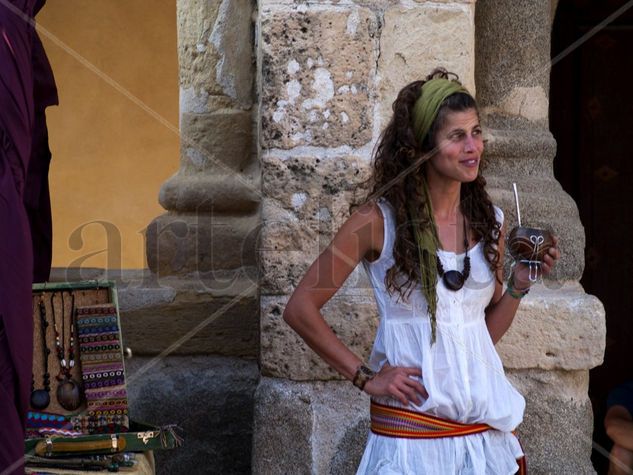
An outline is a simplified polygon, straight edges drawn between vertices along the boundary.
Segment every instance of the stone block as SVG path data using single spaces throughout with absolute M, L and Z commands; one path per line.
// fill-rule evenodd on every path
M 546 122 L 549 114 L 549 99 L 546 91 L 540 86 L 534 86 L 530 87 L 516 87 L 505 97 L 500 105 L 500 110 L 506 113 L 517 116 L 521 116 L 533 122 Z
M 332 474 L 353 474 L 361 458 L 369 427 L 368 420 L 369 397 L 347 382 L 322 382 L 300 383 L 280 379 L 262 378 L 256 393 L 253 450 L 253 473 L 265 475 L 297 473 Z
M 380 130 L 386 125 L 392 113 L 391 106 L 401 88 L 412 81 L 422 79 L 436 67 L 440 66 L 459 75 L 461 81 L 474 95 L 475 91 L 474 70 L 475 65 L 474 44 L 474 3 L 446 3 L 441 5 L 422 2 L 405 5 L 393 5 L 384 12 L 384 22 L 380 39 L 380 56 L 378 61 Z
M 363 190 L 357 188 L 369 178 L 370 164 L 364 158 L 356 156 L 329 156 L 316 153 L 312 155 L 298 154 L 287 158 L 270 155 L 262 156 L 263 190 L 264 196 L 278 200 L 287 208 L 305 215 L 311 214 L 314 210 L 305 204 L 311 205 L 306 199 L 299 199 L 294 193 L 303 192 L 309 198 L 316 199 L 324 195 L 334 195 L 338 193 L 347 192 L 351 198 L 354 191 L 360 198 Z
M 525 397 L 527 402 L 524 420 L 517 431 L 527 457 L 529 474 L 595 474 L 590 458 L 592 444 L 593 422 L 591 404 L 587 395 L 589 375 L 587 371 L 559 371 L 521 370 L 508 372 L 509 377 L 517 388 Z
M 565 282 L 562 287 L 549 289 L 545 286 L 535 286 L 527 297 L 523 299 L 511 328 L 496 346 L 506 367 L 516 369 L 531 368 L 549 370 L 587 370 L 602 363 L 605 344 L 606 331 L 603 306 L 596 297 L 586 294 L 580 285 L 574 282 Z
M 511 97 L 517 94 L 516 88 L 527 88 L 538 87 L 547 92 L 549 91 L 550 48 L 551 39 L 550 0 L 537 0 L 530 2 L 516 2 L 512 0 L 479 0 L 477 4 L 477 12 L 475 22 L 476 31 L 477 71 L 478 98 L 480 106 L 497 108 L 512 105 Z M 514 107 L 509 107 L 505 112 L 512 113 Z M 541 125 L 548 127 L 545 119 Z
M 369 9 L 356 6 L 287 5 L 276 8 L 264 8 L 260 12 L 261 105 L 261 142 L 264 149 L 278 148 L 287 149 L 302 145 L 333 147 L 345 145 L 359 147 L 371 141 L 373 108 L 369 106 L 375 65 L 378 54 L 378 22 L 375 14 Z
M 256 361 L 212 356 L 182 357 L 170 357 L 158 359 L 134 357 L 126 362 L 128 390 L 132 419 L 158 425 L 176 424 L 182 428 L 181 434 L 184 438 L 184 445 L 180 448 L 155 452 L 157 474 L 181 475 L 218 473 L 235 475 L 251 473 L 252 423 L 255 391 L 259 377 Z
M 365 161 L 355 157 L 326 157 L 304 156 L 285 158 L 264 156 L 262 160 L 263 178 L 263 224 L 260 252 L 260 262 L 262 269 L 262 291 L 266 294 L 290 293 L 312 262 L 328 245 L 340 227 L 349 216 L 349 203 L 362 201 L 367 191 L 366 182 L 369 176 L 369 166 Z
M 172 275 L 183 275 L 195 272 L 210 272 L 222 269 L 237 269 L 247 266 L 255 266 L 256 243 L 259 231 L 259 216 L 255 214 L 242 216 L 231 216 L 207 213 L 196 214 L 165 214 L 156 218 L 148 227 L 146 233 L 147 258 L 150 269 L 161 276 Z
M 177 2 L 178 38 L 178 48 L 181 89 L 185 91 L 184 112 L 206 112 L 228 106 L 247 109 L 251 107 L 253 94 L 252 86 L 254 70 L 252 20 L 253 3 L 249 0 L 187 0 Z M 217 103 L 218 96 L 225 98 Z
M 235 100 L 238 105 L 244 108 L 250 108 L 253 100 L 254 55 L 253 48 L 253 22 L 252 18 L 254 3 L 250 0 L 222 0 L 209 40 L 219 55 L 219 60 L 216 66 L 215 82 L 221 87 L 223 94 Z
M 505 166 L 505 161 L 517 161 L 526 162 L 521 165 L 528 168 L 526 176 L 551 177 L 553 169 L 553 159 L 556 153 L 556 141 L 549 131 L 529 123 L 525 118 L 514 116 L 506 116 L 495 114 L 482 114 L 482 122 L 486 141 L 484 159 L 492 170 Z
M 203 173 L 192 175 L 179 174 L 173 176 L 162 185 L 159 196 L 159 202 L 166 209 L 170 211 L 189 212 L 206 212 L 240 214 L 250 214 L 257 211 L 261 197 L 259 180 L 250 174 L 233 173 L 229 175 L 223 174 L 213 174 Z
M 341 376 L 311 350 L 295 332 L 284 321 L 282 316 L 288 297 L 282 296 L 262 296 L 261 301 L 261 334 L 260 361 L 262 374 L 266 376 L 281 377 L 296 380 L 324 380 L 341 378 Z M 322 314 L 337 336 L 354 352 L 362 358 L 368 358 L 373 342 L 378 322 L 376 308 L 369 290 L 357 290 L 355 295 L 351 291 L 345 295 L 337 294 L 322 308 Z
M 244 172 L 254 160 L 253 122 L 250 111 L 222 110 L 211 113 L 199 114 L 186 113 L 181 115 L 181 173 L 190 173 L 205 172 L 226 175 Z
M 218 270 L 213 272 L 179 276 L 160 277 L 145 268 L 141 270 L 54 268 L 49 282 L 69 282 L 85 280 L 114 281 L 117 289 L 124 345 L 132 349 L 134 355 L 206 355 L 213 354 L 256 358 L 259 353 L 259 312 L 260 306 L 257 288 L 257 270 L 253 267 L 230 272 Z
M 197 93 L 221 95 L 221 88 L 213 83 L 215 78 L 212 74 L 219 59 L 218 54 L 210 46 L 208 41 L 212 26 L 216 21 L 222 0 L 187 0 L 177 2 L 178 42 L 178 49 L 180 80 L 181 87 L 186 88 L 193 87 Z M 208 86 L 211 80 L 211 87 Z
M 198 280 L 181 278 L 176 281 L 168 279 L 151 282 L 128 282 L 126 287 L 119 290 L 122 332 L 125 346 L 130 347 L 135 355 L 156 355 L 165 353 L 179 355 L 214 354 L 236 356 L 256 357 L 259 349 L 259 307 L 255 276 L 227 279 L 224 283 L 225 288 L 221 288 L 222 283 L 217 279 L 213 282 L 205 280 L 201 275 Z

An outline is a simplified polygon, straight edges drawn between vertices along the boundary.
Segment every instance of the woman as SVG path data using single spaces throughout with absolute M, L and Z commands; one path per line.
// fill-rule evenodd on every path
M 309 269 L 289 301 L 284 313 L 284 318 L 323 359 L 372 397 L 371 414 L 372 428 L 358 474 L 511 474 L 518 471 L 524 453 L 512 432 L 522 420 L 525 401 L 506 378 L 494 345 L 510 327 L 521 298 L 529 291 L 530 283 L 526 266 L 515 265 L 505 292 L 501 283 L 504 246 L 503 212 L 491 203 L 480 168 L 484 144 L 475 101 L 465 89 L 444 70 L 437 69 L 424 81 L 412 82 L 401 91 L 393 105 L 394 115 L 384 132 L 375 153 L 372 198 L 349 217 L 329 246 Z M 381 319 L 370 360 L 365 364 L 336 337 L 319 312 L 359 262 L 363 263 L 374 289 Z M 554 247 L 544 259 L 542 271 L 549 274 L 560 253 Z

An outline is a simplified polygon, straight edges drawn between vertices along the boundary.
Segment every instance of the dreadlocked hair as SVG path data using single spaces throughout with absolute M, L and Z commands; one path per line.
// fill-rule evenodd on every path
M 425 172 L 424 162 L 436 152 L 435 139 L 438 131 L 443 127 L 450 112 L 458 112 L 477 108 L 476 102 L 469 94 L 461 92 L 453 94 L 443 102 L 429 132 L 421 144 L 412 128 L 412 112 L 414 104 L 420 96 L 422 84 L 431 79 L 438 78 L 457 80 L 457 76 L 439 67 L 423 80 L 414 81 L 401 90 L 392 106 L 393 114 L 374 151 L 372 175 L 370 179 L 370 192 L 365 201 L 373 201 L 381 197 L 385 198 L 395 209 L 396 233 L 393 251 L 395 263 L 386 273 L 385 284 L 389 294 L 397 293 L 406 302 L 415 285 L 420 283 L 420 266 L 417 245 L 411 220 L 408 211 L 411 200 L 419 213 L 420 226 L 428 226 L 432 223 L 426 212 L 424 193 L 420 193 L 422 176 Z M 477 177 L 473 182 L 462 183 L 460 207 L 476 239 L 483 242 L 484 255 L 493 273 L 500 267 L 501 258 L 497 247 L 500 234 L 500 226 L 496 219 L 493 204 L 485 189 L 486 181 L 480 172 L 485 165 L 483 160 Z

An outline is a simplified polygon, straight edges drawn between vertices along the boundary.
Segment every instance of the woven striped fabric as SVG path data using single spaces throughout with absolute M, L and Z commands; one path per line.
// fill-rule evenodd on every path
M 371 431 L 377 435 L 400 438 L 421 439 L 429 439 L 470 435 L 484 432 L 495 429 L 486 424 L 465 424 L 401 408 L 384 405 L 371 401 L 370 411 L 371 423 Z M 517 462 L 519 466 L 518 475 L 527 475 L 527 469 L 525 457 L 521 457 Z
M 371 429 L 374 433 L 385 436 L 404 438 L 435 438 L 461 436 L 484 432 L 492 429 L 488 424 L 464 424 L 409 410 L 382 405 L 372 401 L 370 409 L 371 419 Z
M 87 406 L 86 412 L 72 418 L 74 429 L 93 434 L 99 433 L 126 432 L 129 426 L 127 392 L 125 382 L 125 373 L 116 305 L 112 304 L 97 305 L 77 307 L 76 324 L 79 337 L 79 346 L 84 390 Z

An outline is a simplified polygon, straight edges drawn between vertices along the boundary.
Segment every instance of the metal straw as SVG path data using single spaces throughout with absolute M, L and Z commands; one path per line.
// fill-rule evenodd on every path
M 516 183 L 513 182 L 513 187 L 515 199 L 518 223 L 519 227 L 521 226 L 521 217 L 519 203 L 518 193 Z

